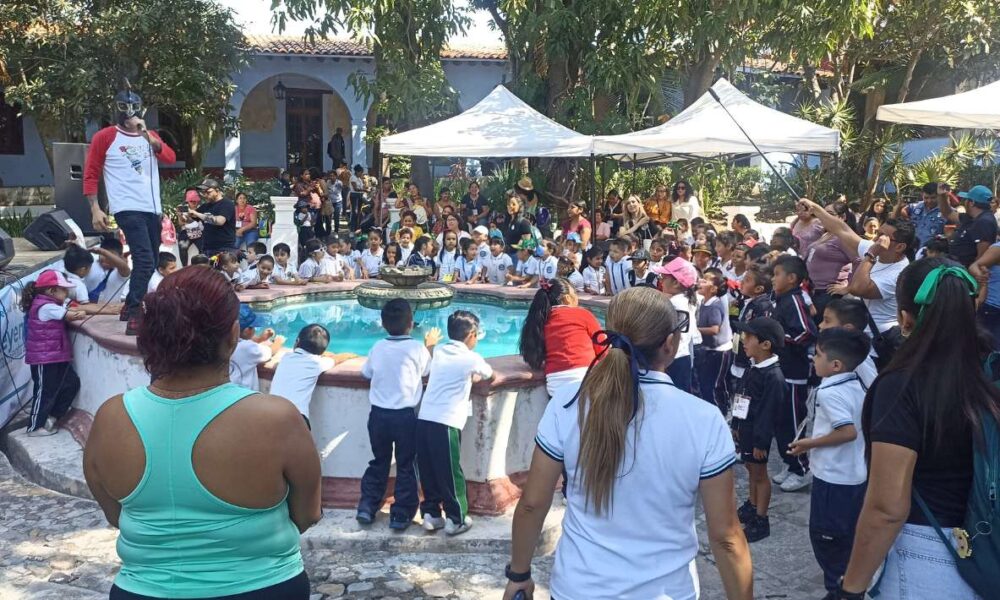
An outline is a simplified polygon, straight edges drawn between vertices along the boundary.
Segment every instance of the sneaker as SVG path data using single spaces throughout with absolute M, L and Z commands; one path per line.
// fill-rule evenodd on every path
M 444 528 L 446 524 L 446 520 L 442 517 L 434 517 L 428 514 L 423 517 L 422 525 L 425 530 L 431 532 Z
M 739 507 L 737 512 L 739 521 L 742 524 L 747 524 L 756 513 L 756 507 L 747 499 L 742 506 Z
M 770 536 L 769 518 L 755 515 L 751 521 L 747 523 L 744 528 L 744 532 L 748 542 L 753 543 L 764 539 Z
M 781 471 L 772 477 L 772 481 L 776 484 L 781 484 L 788 478 L 790 474 L 789 468 L 786 464 Z
M 811 484 L 812 480 L 812 473 L 807 471 L 804 475 L 790 474 L 780 485 L 781 489 L 786 492 L 793 492 L 801 490 Z
M 447 535 L 452 536 L 458 535 L 467 532 L 472 526 L 472 518 L 467 516 L 462 524 L 457 524 L 449 520 L 447 520 L 444 528 Z
M 401 532 L 406 530 L 412 524 L 412 520 L 399 520 L 390 518 L 389 528 L 392 530 Z
M 27 432 L 27 436 L 32 438 L 37 437 L 44 437 L 53 435 L 58 432 L 55 430 L 49 430 L 43 427 L 36 428 L 38 429 L 31 430 Z
M 138 332 L 139 323 L 139 319 L 138 314 L 129 318 L 127 322 L 125 333 L 126 336 L 137 336 Z
M 56 418 L 52 417 L 48 417 L 44 425 L 44 428 L 49 431 L 55 432 L 58 430 Z
M 374 519 L 371 513 L 364 511 L 358 510 L 356 516 L 356 520 L 362 525 L 370 525 L 373 523 Z
M 836 592 L 830 591 L 832 592 L 829 592 L 824 596 L 822 600 L 838 600 L 839 596 Z

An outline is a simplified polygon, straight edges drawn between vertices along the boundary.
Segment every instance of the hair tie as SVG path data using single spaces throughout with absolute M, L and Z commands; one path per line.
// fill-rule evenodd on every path
M 551 282 L 548 280 L 540 280 L 539 283 L 539 288 L 547 292 L 551 290 L 552 286 Z
M 914 298 L 914 302 L 920 306 L 917 321 L 917 327 L 921 324 L 924 314 L 924 309 L 934 302 L 941 279 L 946 276 L 954 276 L 965 282 L 969 289 L 969 295 L 974 296 L 978 293 L 979 283 L 962 267 L 941 265 L 931 270 L 925 277 Z
M 639 378 L 648 372 L 648 367 L 644 356 L 634 345 L 628 336 L 621 333 L 608 330 L 601 330 L 592 335 L 593 344 L 602 348 L 592 361 L 584 378 L 589 377 L 591 369 L 612 347 L 624 351 L 629 358 L 630 364 L 630 371 L 633 382 L 633 390 L 632 399 L 633 409 L 629 422 L 634 419 L 638 411 L 639 397 Z M 569 408 L 579 398 L 580 390 L 574 396 L 563 408 Z

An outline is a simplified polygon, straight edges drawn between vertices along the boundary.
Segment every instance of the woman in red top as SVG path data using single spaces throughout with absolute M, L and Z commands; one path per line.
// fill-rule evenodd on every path
M 236 195 L 236 242 L 237 248 L 248 248 L 258 241 L 259 237 L 257 211 L 255 207 L 249 203 L 246 193 L 241 192 Z
M 590 311 L 578 306 L 578 297 L 572 285 L 564 278 L 560 277 L 542 283 L 534 298 L 522 329 L 520 340 L 520 353 L 529 366 L 535 369 L 544 369 L 548 394 L 554 398 L 560 390 L 568 388 L 575 394 L 600 349 L 593 341 L 594 334 L 601 330 L 601 325 Z

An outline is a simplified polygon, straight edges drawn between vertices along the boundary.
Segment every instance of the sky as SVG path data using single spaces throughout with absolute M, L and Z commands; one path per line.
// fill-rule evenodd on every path
M 272 0 L 215 0 L 221 4 L 232 9 L 243 26 L 245 31 L 250 34 L 272 34 L 270 19 L 271 15 L 270 6 Z M 489 29 L 490 15 L 485 11 L 476 11 L 471 15 L 472 23 L 465 35 L 457 38 L 453 41 L 453 45 L 501 46 L 502 42 L 499 33 Z M 285 35 L 301 35 L 308 24 L 303 22 L 289 22 L 284 32 Z M 462 5 L 468 4 L 463 0 L 457 0 Z

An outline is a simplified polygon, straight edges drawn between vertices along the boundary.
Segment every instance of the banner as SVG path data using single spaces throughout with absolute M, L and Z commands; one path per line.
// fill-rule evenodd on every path
M 29 399 L 32 392 L 30 368 L 25 364 L 24 315 L 19 306 L 20 292 L 25 281 L 23 279 L 12 282 L 0 290 L 0 335 L 2 335 L 2 362 L 0 362 L 0 425 L 4 425 Z

